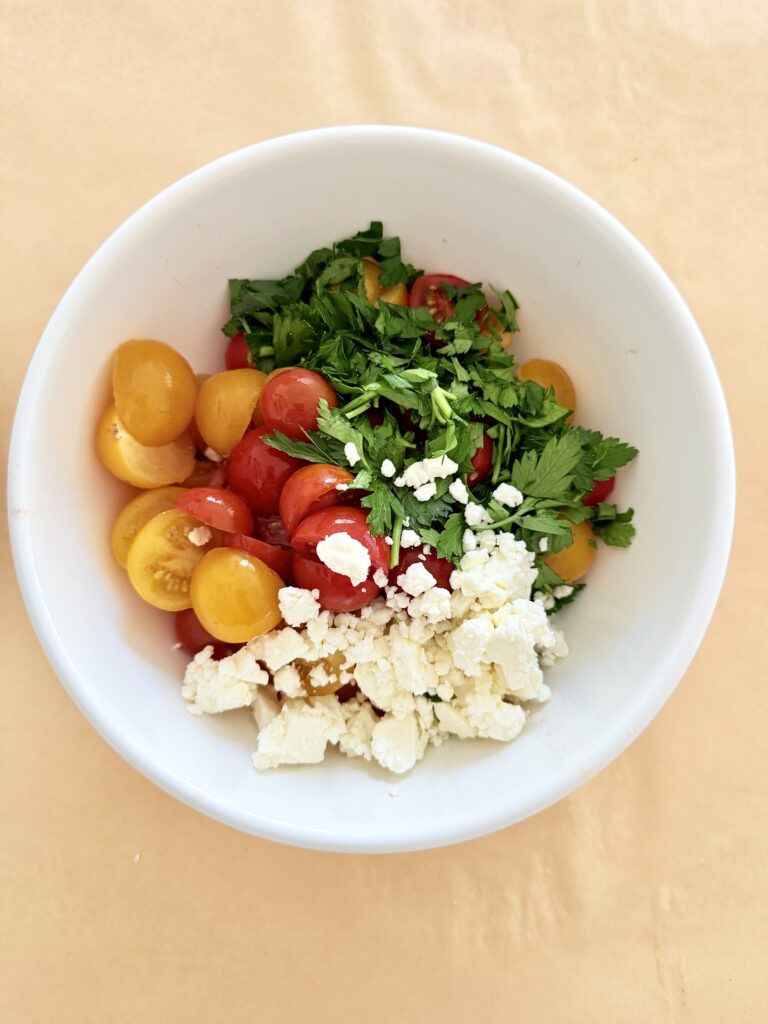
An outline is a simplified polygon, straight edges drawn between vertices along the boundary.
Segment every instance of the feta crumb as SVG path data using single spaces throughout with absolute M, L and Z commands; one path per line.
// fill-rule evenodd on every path
M 457 477 L 453 480 L 448 489 L 448 491 L 452 498 L 458 503 L 466 505 L 469 500 L 469 493 L 463 480 Z
M 368 577 L 371 563 L 369 552 L 365 546 L 345 532 L 339 532 L 330 535 L 319 542 L 316 547 L 317 556 L 320 561 L 333 571 L 348 577 L 353 585 L 359 585 Z
M 474 551 L 477 547 L 477 538 L 473 531 L 469 529 L 466 529 L 463 534 L 462 539 L 462 548 L 464 552 Z
M 393 539 L 392 537 L 387 535 L 384 538 L 385 543 L 389 546 L 393 546 Z
M 337 699 L 333 697 L 314 698 L 309 702 L 302 700 L 288 700 L 277 715 L 259 732 L 256 751 L 253 755 L 253 765 L 260 770 L 275 768 L 282 764 L 309 764 L 322 762 L 328 743 L 337 743 L 345 731 L 344 717 Z
M 347 442 L 344 446 L 344 454 L 350 466 L 353 467 L 361 460 L 361 456 L 357 447 L 353 442 Z
M 303 697 L 305 693 L 300 673 L 296 667 L 292 664 L 288 664 L 283 666 L 274 673 L 273 678 L 274 687 L 276 691 L 284 693 L 288 698 L 294 698 Z
M 421 542 L 419 535 L 414 531 L 410 529 L 405 529 L 402 531 L 400 544 L 401 548 L 411 548 L 419 546 Z
M 385 715 L 374 727 L 372 741 L 372 753 L 376 760 L 384 767 L 396 773 L 401 774 L 409 770 L 423 754 L 427 738 L 420 730 L 414 713 L 402 718 L 396 718 L 391 715 Z
M 423 619 L 432 624 L 451 619 L 451 606 L 450 591 L 441 587 L 433 586 L 411 600 L 408 607 L 408 612 L 411 617 Z
M 510 508 L 514 508 L 518 506 L 523 502 L 524 498 L 523 494 L 515 487 L 508 483 L 500 483 L 492 493 L 493 498 L 503 505 Z
M 549 537 L 542 537 L 539 542 L 538 547 L 539 552 L 543 553 L 547 551 L 549 547 Z
M 374 573 L 372 578 L 377 587 L 384 588 L 388 584 L 389 578 L 387 573 L 381 569 L 377 569 Z
M 436 579 L 426 568 L 423 563 L 415 562 L 408 566 L 405 572 L 401 574 L 397 577 L 397 584 L 404 591 L 414 597 L 417 597 L 436 585 Z
M 319 592 L 291 586 L 281 588 L 278 593 L 278 600 L 280 611 L 285 622 L 291 626 L 300 626 L 319 616 L 321 609 L 317 599 Z
M 416 489 L 428 483 L 433 482 L 438 479 L 443 479 L 454 474 L 458 468 L 458 464 L 444 454 L 443 456 L 427 458 L 411 464 L 404 470 L 403 477 L 406 486 Z
M 394 483 L 395 487 L 405 487 L 405 482 L 404 477 L 400 476 L 395 478 Z
M 553 608 L 555 603 L 554 597 L 550 595 L 546 595 L 541 591 L 536 591 L 533 595 L 533 600 L 543 605 L 544 609 L 549 610 Z
M 557 599 L 563 599 L 569 597 L 574 591 L 574 587 L 567 585 L 559 585 L 553 589 L 553 596 Z
M 213 462 L 218 463 L 224 460 L 225 456 L 222 455 L 209 446 L 204 451 L 204 455 L 208 460 Z
M 394 476 L 396 472 L 396 468 L 393 462 L 389 459 L 385 459 L 382 463 L 380 469 L 381 474 L 386 478 L 390 478 Z
M 213 537 L 212 531 L 206 525 L 200 525 L 190 530 L 187 534 L 189 541 L 196 546 L 201 547 L 208 543 Z
M 475 526 L 488 524 L 492 523 L 492 518 L 486 509 L 482 506 L 473 502 L 469 502 L 466 507 L 464 512 L 465 520 L 468 526 Z
M 334 487 L 338 491 L 344 491 L 348 490 L 348 484 L 344 483 L 339 483 Z
M 425 502 L 430 500 L 435 496 L 437 488 L 435 482 L 430 482 L 422 485 L 414 490 L 413 494 L 416 499 L 421 502 Z
M 265 728 L 274 717 L 279 713 L 280 707 L 279 701 L 273 687 L 270 685 L 259 686 L 255 692 L 252 707 L 253 715 L 259 730 Z

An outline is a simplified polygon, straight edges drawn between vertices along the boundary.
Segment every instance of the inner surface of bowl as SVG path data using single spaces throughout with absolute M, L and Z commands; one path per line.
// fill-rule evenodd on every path
M 705 345 L 677 293 L 643 249 L 610 217 L 574 189 L 523 159 L 468 140 L 412 129 L 335 129 L 279 139 L 242 151 L 202 169 L 153 200 L 118 231 L 85 268 L 55 313 L 34 358 L 19 408 L 10 467 L 14 552 L 27 603 L 45 649 L 76 701 L 108 740 L 137 767 L 174 794 L 223 821 L 259 835 L 320 848 L 351 850 L 409 849 L 456 841 L 511 823 L 557 799 L 594 774 L 633 739 L 662 704 L 689 662 L 715 604 L 730 541 L 733 493 L 731 448 L 724 403 Z M 383 219 L 387 234 L 400 234 L 406 259 L 424 268 L 512 289 L 520 304 L 519 358 L 549 357 L 565 365 L 577 386 L 579 422 L 636 444 L 641 456 L 620 475 L 615 500 L 636 509 L 637 538 L 629 551 L 601 548 L 585 594 L 559 617 L 571 648 L 570 656 L 547 674 L 554 694 L 513 744 L 450 741 L 397 782 L 384 772 L 334 754 L 322 765 L 257 774 L 249 764 L 256 728 L 247 712 L 198 719 L 187 714 L 178 690 L 186 659 L 173 649 L 172 620 L 140 602 L 110 556 L 108 531 L 127 492 L 100 467 L 93 450 L 94 425 L 107 400 L 112 352 L 127 337 L 159 338 L 182 350 L 198 372 L 222 369 L 228 277 L 281 277 L 310 250 L 366 227 L 371 219 Z

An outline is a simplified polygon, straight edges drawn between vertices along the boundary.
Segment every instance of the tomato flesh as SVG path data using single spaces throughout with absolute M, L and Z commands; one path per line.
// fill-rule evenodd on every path
M 324 398 L 332 408 L 338 405 L 338 398 L 328 379 L 313 371 L 301 368 L 292 368 L 266 382 L 259 403 L 259 410 L 263 424 L 271 431 L 280 431 L 293 439 L 302 439 L 308 431 L 316 430 L 318 423 L 318 404 Z
M 292 559 L 292 553 L 286 548 L 273 545 L 253 537 L 235 533 L 225 538 L 225 545 L 239 549 L 259 559 L 277 574 L 285 584 L 289 585 L 293 584 Z
M 423 553 L 420 548 L 401 552 L 401 557 L 397 565 L 389 571 L 389 584 L 397 587 L 397 578 L 407 570 L 409 566 L 418 562 L 424 566 L 436 580 L 436 587 L 451 590 L 450 577 L 455 568 L 451 562 L 432 553 L 422 558 Z
M 188 654 L 193 657 L 207 646 L 213 646 L 213 657 L 218 660 L 230 654 L 230 647 L 213 637 L 202 625 L 193 610 L 189 608 L 175 613 L 175 632 L 177 640 Z
M 155 447 L 170 444 L 188 428 L 194 415 L 197 385 L 194 373 L 185 358 L 168 344 L 154 340 L 131 340 L 120 345 L 115 354 L 113 370 L 113 388 L 117 413 L 129 433 L 142 444 Z
M 345 469 L 328 464 L 312 464 L 296 471 L 285 484 L 281 493 L 279 503 L 279 516 L 287 532 L 290 536 L 304 517 L 322 507 L 339 503 L 344 492 L 337 491 L 338 485 L 347 485 L 354 479 L 352 474 Z
M 427 308 L 436 323 L 442 323 L 451 316 L 455 308 L 455 303 L 450 299 L 441 286 L 445 284 L 456 287 L 465 287 L 471 283 L 455 275 L 437 274 L 419 276 L 413 283 L 409 298 L 409 308 Z
M 541 560 L 552 569 L 567 583 L 573 583 L 582 578 L 590 568 L 596 555 L 595 540 L 595 535 L 589 521 L 571 525 L 573 537 L 571 545 L 558 552 L 543 556 Z
M 225 364 L 227 370 L 241 369 L 250 367 L 251 365 L 249 348 L 244 335 L 242 332 L 238 332 L 230 338 L 225 355 Z
M 605 501 L 612 492 L 615 485 L 615 475 L 605 480 L 595 482 L 592 489 L 582 500 L 582 504 L 589 506 L 593 506 Z
M 175 501 L 176 507 L 206 525 L 227 533 L 249 534 L 253 528 L 253 519 L 251 511 L 245 501 L 236 494 L 223 488 L 199 486 L 191 488 L 178 496 Z
M 160 512 L 174 508 L 175 499 L 185 492 L 183 487 L 173 486 L 157 488 L 142 492 L 127 503 L 116 518 L 111 535 L 111 545 L 114 557 L 120 566 L 125 568 L 128 554 L 132 543 L 141 528 L 151 519 Z
M 280 494 L 284 485 L 292 474 L 304 465 L 302 461 L 291 457 L 266 444 L 262 438 L 273 431 L 266 427 L 258 427 L 248 431 L 233 449 L 228 464 L 228 476 L 231 489 L 245 500 L 256 516 L 273 516 L 278 514 Z
M 218 640 L 230 643 L 243 643 L 274 628 L 281 619 L 278 600 L 278 593 L 283 584 L 281 579 L 261 560 L 243 551 L 227 547 L 220 547 L 210 551 L 200 560 L 193 573 L 190 588 L 191 604 L 203 627 Z
M 195 408 L 196 425 L 206 445 L 219 454 L 228 454 L 243 437 L 249 425 L 268 376 L 257 369 L 247 367 L 222 371 L 209 377 L 200 387 Z
M 195 465 L 194 443 L 189 433 L 185 433 L 168 444 L 160 446 L 145 446 L 130 434 L 117 413 L 116 407 L 113 403 L 104 413 L 97 424 L 96 437 L 96 448 L 101 461 L 110 472 L 119 479 L 138 488 L 147 489 L 179 483 L 188 477 Z
M 482 445 L 478 447 L 471 460 L 473 468 L 471 472 L 467 474 L 467 484 L 470 488 L 481 482 L 488 474 L 491 468 L 493 460 L 493 442 L 487 433 L 484 433 Z
M 291 543 L 295 553 L 306 558 L 315 557 L 316 548 L 318 543 L 333 534 L 344 532 L 364 546 L 367 550 L 371 561 L 370 576 L 379 568 L 387 572 L 389 564 L 389 549 L 383 537 L 375 537 L 371 534 L 367 520 L 367 513 L 361 509 L 350 507 L 332 506 L 320 510 L 309 515 L 301 521 L 292 536 Z
M 296 554 L 293 558 L 293 574 L 297 586 L 307 589 L 319 591 L 319 602 L 323 608 L 335 612 L 349 612 L 357 610 L 372 602 L 380 592 L 378 586 L 370 579 L 355 587 L 347 577 L 334 572 L 320 562 Z

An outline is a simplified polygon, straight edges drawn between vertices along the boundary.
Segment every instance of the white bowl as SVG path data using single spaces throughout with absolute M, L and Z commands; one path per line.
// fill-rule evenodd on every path
M 731 537 L 734 505 L 734 464 L 726 406 L 708 349 L 686 305 L 658 265 L 618 222 L 574 187 L 526 160 L 476 141 L 423 130 L 383 127 L 319 130 L 268 141 L 215 161 L 164 191 L 121 226 L 84 267 L 55 311 L 32 360 L 18 406 L 10 459 L 11 536 L 19 581 L 38 637 L 52 665 L 85 715 L 118 752 L 166 791 L 216 819 L 258 836 L 307 847 L 341 851 L 391 851 L 424 848 L 468 839 L 518 821 L 568 794 L 614 759 L 654 717 L 684 672 L 705 632 L 723 579 Z M 641 456 L 618 478 L 617 501 L 636 507 L 638 536 L 629 551 L 602 549 L 584 595 L 561 616 L 572 654 L 547 675 L 554 694 L 513 744 L 450 741 L 401 780 L 335 754 L 322 765 L 257 774 L 250 765 L 256 732 L 247 711 L 202 719 L 189 716 L 178 691 L 185 658 L 172 648 L 171 620 L 141 602 L 110 558 L 110 524 L 126 493 L 96 462 L 93 426 L 107 399 L 111 352 L 126 337 L 156 337 L 181 349 L 200 372 L 222 368 L 228 276 L 270 277 L 288 272 L 310 250 L 365 227 L 371 219 L 383 219 L 387 232 L 401 235 L 407 258 L 419 266 L 511 288 L 522 305 L 517 350 L 523 358 L 539 355 L 562 362 L 576 382 L 580 421 L 636 444 Z

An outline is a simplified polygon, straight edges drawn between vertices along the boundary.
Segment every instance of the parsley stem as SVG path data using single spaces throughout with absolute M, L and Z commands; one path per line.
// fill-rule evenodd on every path
M 396 515 L 392 532 L 392 542 L 390 558 L 390 568 L 394 568 L 399 563 L 400 545 L 403 524 L 402 516 Z
M 475 532 L 494 530 L 500 527 L 504 527 L 513 524 L 517 518 L 516 516 L 509 516 L 499 520 L 488 524 L 484 524 L 474 527 Z

